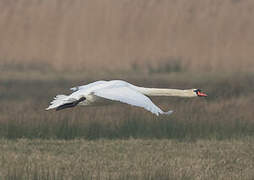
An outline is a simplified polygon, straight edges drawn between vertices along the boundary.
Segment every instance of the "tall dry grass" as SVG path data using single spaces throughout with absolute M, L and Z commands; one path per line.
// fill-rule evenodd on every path
M 153 98 L 153 101 L 165 110 L 171 109 L 175 111 L 172 116 L 163 116 L 157 117 L 142 109 L 123 104 L 119 105 L 96 107 L 78 107 L 57 112 L 44 110 L 52 99 L 57 94 L 70 94 L 68 88 L 80 84 L 85 84 L 93 81 L 97 79 L 82 78 L 72 79 L 57 78 L 49 79 L 5 79 L 0 79 L 3 85 L 0 89 L 0 136 L 4 138 L 16 139 L 24 137 L 27 138 L 41 138 L 72 139 L 77 138 L 94 139 L 107 138 L 112 139 L 145 138 L 151 138 L 188 139 L 193 140 L 201 138 L 214 138 L 221 139 L 246 136 L 252 136 L 254 131 L 253 110 L 252 110 L 254 99 L 253 89 L 254 81 L 253 74 L 238 74 L 224 75 L 187 73 L 163 74 L 158 73 L 151 76 L 146 76 L 142 75 L 133 77 L 128 76 L 120 78 L 137 85 L 152 87 L 166 87 L 186 89 L 191 88 L 202 88 L 209 94 L 209 98 L 173 98 L 162 97 Z
M 172 0 L 141 0 L 137 1 L 125 0 L 111 0 L 107 1 L 93 0 L 18 0 L 0 0 L 0 64 L 14 63 L 19 64 L 28 63 L 43 63 L 58 69 L 75 69 L 89 70 L 95 68 L 115 69 L 120 68 L 125 69 L 137 64 L 145 65 L 149 63 L 154 64 L 179 58 L 188 69 L 203 71 L 215 71 L 219 70 L 226 71 L 236 70 L 241 71 L 253 70 L 254 18 L 254 2 L 250 0 L 199 0 L 195 1 L 183 0 L 176 1 Z
M 21 139 L 14 141 L 0 139 L 0 178 L 8 180 L 32 180 L 37 179 L 54 180 L 81 179 L 85 180 L 89 179 L 100 180 L 146 180 L 171 179 L 175 180 L 208 179 L 230 179 L 234 180 L 243 179 L 253 179 L 254 175 L 253 167 L 254 169 L 253 153 L 254 147 L 253 138 L 247 138 L 239 140 L 230 140 L 218 141 L 214 140 L 208 141 L 200 140 L 196 142 L 180 142 L 172 140 L 139 140 L 133 139 L 127 140 L 107 140 L 89 141 L 80 139 L 67 141 L 61 140 L 35 140 Z

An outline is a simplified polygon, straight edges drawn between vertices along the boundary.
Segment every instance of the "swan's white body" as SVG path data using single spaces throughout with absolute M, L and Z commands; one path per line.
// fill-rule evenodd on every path
M 62 109 L 69 107 L 72 107 L 78 105 L 94 105 L 99 104 L 106 101 L 110 102 L 111 101 L 117 101 L 135 106 L 142 107 L 147 110 L 157 115 L 162 114 L 171 114 L 173 111 L 164 112 L 150 100 L 147 96 L 169 96 L 192 97 L 196 97 L 195 89 L 186 90 L 168 89 L 145 88 L 136 86 L 124 81 L 120 80 L 112 80 L 110 81 L 97 81 L 86 85 L 70 88 L 74 92 L 68 96 L 64 95 L 57 95 L 50 105 L 46 110 L 62 107 Z M 62 106 L 67 105 L 67 107 Z

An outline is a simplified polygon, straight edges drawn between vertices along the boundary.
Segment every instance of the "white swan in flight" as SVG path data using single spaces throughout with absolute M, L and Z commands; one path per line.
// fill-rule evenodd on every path
M 200 89 L 190 89 L 186 90 L 172 89 L 146 88 L 136 86 L 124 81 L 120 80 L 113 80 L 109 81 L 98 81 L 85 85 L 71 88 L 72 91 L 75 91 L 69 95 L 57 95 L 54 99 L 50 104 L 52 104 L 45 110 L 55 109 L 58 111 L 67 108 L 73 107 L 77 105 L 94 105 L 101 104 L 106 101 L 110 102 L 111 101 L 117 101 L 139 107 L 141 107 L 157 115 L 162 114 L 171 114 L 173 111 L 164 112 L 150 100 L 147 96 L 168 96 L 191 97 L 203 97 L 208 96 L 204 93 L 202 93 Z

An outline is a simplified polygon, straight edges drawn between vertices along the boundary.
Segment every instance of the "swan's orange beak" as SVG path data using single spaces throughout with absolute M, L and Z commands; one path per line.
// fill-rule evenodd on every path
M 197 95 L 201 97 L 207 97 L 208 95 L 200 91 L 197 91 Z

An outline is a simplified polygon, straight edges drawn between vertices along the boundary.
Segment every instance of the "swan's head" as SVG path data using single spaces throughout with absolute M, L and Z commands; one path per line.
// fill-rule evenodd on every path
M 196 96 L 201 97 L 207 97 L 208 95 L 204 93 L 203 93 L 201 89 L 193 89 L 193 92 Z

